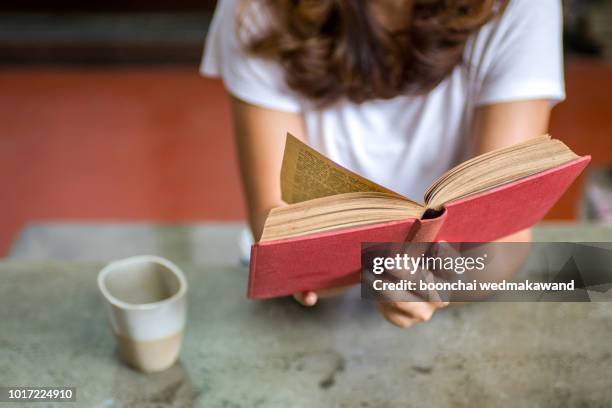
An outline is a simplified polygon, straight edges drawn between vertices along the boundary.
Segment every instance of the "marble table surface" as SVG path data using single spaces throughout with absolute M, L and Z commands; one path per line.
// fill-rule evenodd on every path
M 0 385 L 65 385 L 77 387 L 77 401 L 63 406 L 80 407 L 319 407 L 525 406 L 540 407 L 579 406 L 609 406 L 612 402 L 612 303 L 478 303 L 450 307 L 437 313 L 431 321 L 403 331 L 384 322 L 372 303 L 360 300 L 358 288 L 308 310 L 287 299 L 249 301 L 245 298 L 247 270 L 235 259 L 235 238 L 241 226 L 219 224 L 211 226 L 138 226 L 155 230 L 164 250 L 157 251 L 125 238 L 135 232 L 125 233 L 119 253 L 104 252 L 102 239 L 72 235 L 74 246 L 97 243 L 101 252 L 93 259 L 55 252 L 62 245 L 47 249 L 39 233 L 36 244 L 18 241 L 18 255 L 0 261 Z M 133 251 L 157 252 L 177 262 L 190 282 L 188 324 L 180 361 L 165 372 L 146 376 L 119 364 L 102 304 L 96 290 L 95 276 L 108 257 L 131 255 Z M 538 228 L 536 237 L 541 240 L 590 241 L 612 241 L 612 229 L 585 225 L 551 225 Z M 199 229 L 199 243 L 210 248 L 182 247 L 193 228 Z M 48 403 L 39 403 L 35 406 L 61 406 Z M 25 406 L 0 402 L 2 406 Z

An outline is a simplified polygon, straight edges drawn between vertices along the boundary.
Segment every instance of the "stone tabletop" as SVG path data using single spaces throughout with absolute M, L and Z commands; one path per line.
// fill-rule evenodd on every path
M 478 303 L 452 307 L 438 312 L 430 322 L 402 331 L 385 322 L 370 303 L 360 299 L 357 288 L 338 298 L 327 300 L 309 310 L 289 300 L 249 301 L 245 298 L 247 270 L 237 262 L 196 263 L 174 258 L 189 280 L 189 317 L 180 362 L 162 374 L 142 375 L 119 364 L 104 311 L 96 290 L 95 277 L 104 262 L 7 259 L 0 263 L 0 385 L 71 385 L 77 387 L 77 402 L 64 405 L 78 407 L 320 407 L 524 406 L 608 406 L 612 400 L 612 303 Z M 589 230 L 590 226 L 573 226 L 569 240 L 612 241 L 611 231 Z

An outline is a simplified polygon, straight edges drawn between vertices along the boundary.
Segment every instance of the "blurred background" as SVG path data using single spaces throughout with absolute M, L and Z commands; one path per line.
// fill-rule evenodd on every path
M 120 221 L 189 222 L 243 220 L 244 212 L 233 148 L 227 96 L 219 81 L 199 77 L 198 64 L 215 3 L 211 0 L 140 1 L 23 0 L 14 4 L 0 3 L 0 219 L 0 257 L 7 255 L 18 232 L 28 224 L 49 221 Z M 550 132 L 578 153 L 593 155 L 592 166 L 546 217 L 550 220 L 584 220 L 612 224 L 612 0 L 572 0 L 564 2 L 567 100 L 554 109 Z

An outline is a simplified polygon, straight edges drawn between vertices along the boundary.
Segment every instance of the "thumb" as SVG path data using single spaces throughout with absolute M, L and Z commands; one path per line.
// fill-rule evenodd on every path
M 293 296 L 296 301 L 302 305 L 308 307 L 313 306 L 317 303 L 318 297 L 316 293 L 312 291 L 302 291 L 304 292 L 299 292 L 294 294 Z

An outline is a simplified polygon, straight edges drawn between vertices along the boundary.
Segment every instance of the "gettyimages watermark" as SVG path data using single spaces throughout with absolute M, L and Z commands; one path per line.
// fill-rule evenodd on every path
M 437 301 L 472 302 L 477 301 L 522 302 L 601 302 L 612 301 L 612 243 L 553 243 L 549 242 L 525 243 L 496 242 L 492 243 L 362 243 L 361 295 L 365 299 L 380 301 Z

